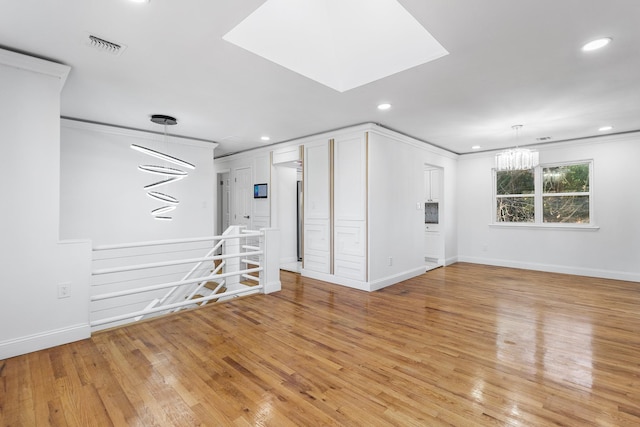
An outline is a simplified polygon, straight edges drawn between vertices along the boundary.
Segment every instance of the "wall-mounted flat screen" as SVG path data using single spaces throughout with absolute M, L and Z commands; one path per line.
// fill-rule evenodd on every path
M 439 224 L 439 206 L 438 202 L 425 202 L 425 224 Z
M 262 183 L 264 184 L 255 184 L 254 187 L 254 198 L 267 198 L 267 183 Z

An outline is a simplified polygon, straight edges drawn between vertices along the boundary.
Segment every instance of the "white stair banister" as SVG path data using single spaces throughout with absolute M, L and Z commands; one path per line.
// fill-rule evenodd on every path
M 235 237 L 230 239 L 225 239 L 223 246 L 223 253 L 241 253 L 240 237 Z M 240 270 L 240 265 L 239 258 L 231 258 L 226 260 L 226 272 L 232 273 Z M 240 278 L 237 276 L 227 277 L 227 289 L 235 289 L 240 282 Z M 226 230 L 232 235 L 241 235 L 246 226 L 239 226 L 235 225 L 230 227 Z
M 91 301 L 91 327 L 98 328 L 115 323 L 124 323 L 128 319 L 139 320 L 149 315 L 168 313 L 213 302 L 223 302 L 230 299 L 258 293 L 271 293 L 282 289 L 279 277 L 279 233 L 277 229 L 247 230 L 245 226 L 231 226 L 220 236 L 200 238 L 128 243 L 117 245 L 105 245 L 94 248 Z M 198 256 L 201 249 L 206 256 Z M 211 245 L 201 243 L 211 241 Z
M 259 240 L 262 252 L 261 259 L 260 283 L 265 294 L 280 291 L 281 287 L 279 264 L 279 230 L 274 228 L 262 228 Z

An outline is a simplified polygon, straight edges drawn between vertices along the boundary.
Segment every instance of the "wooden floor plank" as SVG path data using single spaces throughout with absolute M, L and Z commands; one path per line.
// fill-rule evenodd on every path
M 640 283 L 458 263 L 369 294 L 282 271 L 282 292 L 236 299 L 140 323 L 96 333 L 91 339 L 0 361 L 0 426 L 188 426 L 400 425 L 405 426 L 640 426 Z

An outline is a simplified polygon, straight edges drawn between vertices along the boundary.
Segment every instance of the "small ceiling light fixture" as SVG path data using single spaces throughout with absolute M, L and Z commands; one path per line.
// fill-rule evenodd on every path
M 470 148 L 473 150 L 478 150 L 482 147 L 479 145 L 475 145 Z
M 270 137 L 268 136 L 261 136 L 261 140 L 264 141 L 269 141 L 270 139 Z
M 609 131 L 613 129 L 613 126 L 607 125 L 608 126 L 603 126 L 598 129 L 598 131 L 603 132 Z
M 130 0 L 131 2 L 136 3 L 148 3 L 151 1 L 149 0 Z
M 381 104 L 380 104 L 376 107 L 380 110 L 387 110 L 391 108 L 391 104 L 387 103 L 383 103 Z
M 606 37 L 602 38 L 591 41 L 582 46 L 582 51 L 586 52 L 600 49 L 608 45 L 612 40 L 612 38 Z
M 158 114 L 155 114 L 151 116 L 150 120 L 154 123 L 164 125 L 176 125 L 177 123 L 177 119 L 171 116 Z
M 527 170 L 535 168 L 539 163 L 539 153 L 536 151 L 516 147 L 515 148 L 506 150 L 500 153 L 495 156 L 495 167 L 497 171 Z M 522 125 L 513 125 L 512 128 L 516 133 L 516 141 L 517 143 L 519 130 L 524 126 Z

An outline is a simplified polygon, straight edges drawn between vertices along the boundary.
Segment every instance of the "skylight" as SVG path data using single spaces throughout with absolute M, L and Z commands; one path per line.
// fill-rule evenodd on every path
M 227 41 L 340 92 L 349 90 L 439 58 L 448 54 L 441 44 L 412 16 L 395 0 L 279 0 L 268 0 L 222 38 Z

